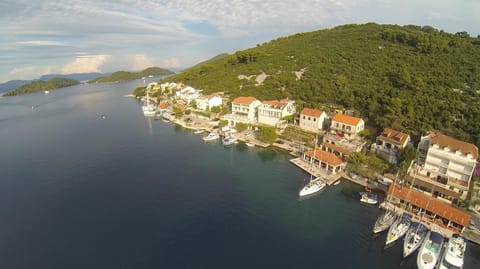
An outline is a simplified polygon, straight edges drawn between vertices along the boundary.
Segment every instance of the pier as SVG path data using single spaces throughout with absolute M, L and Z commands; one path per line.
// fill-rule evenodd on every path
M 336 174 L 329 174 L 323 169 L 313 166 L 302 158 L 298 156 L 298 158 L 291 159 L 290 162 L 292 163 L 309 174 L 315 177 L 318 177 L 328 186 L 332 185 L 346 175 L 345 174 L 344 172 L 340 172 Z

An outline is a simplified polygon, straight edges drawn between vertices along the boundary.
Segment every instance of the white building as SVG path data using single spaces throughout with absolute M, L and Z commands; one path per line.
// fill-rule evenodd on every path
M 228 121 L 230 126 L 235 126 L 237 122 L 249 124 L 256 123 L 257 121 L 257 109 L 262 103 L 254 97 L 236 97 L 232 102 L 232 113 L 223 116 L 223 119 Z
M 338 134 L 343 135 L 344 135 L 348 137 L 352 137 L 354 136 L 364 129 L 364 121 L 360 118 L 355 117 L 342 114 L 336 114 L 332 119 L 331 125 L 330 129 Z
M 305 131 L 316 132 L 323 129 L 324 122 L 327 116 L 325 112 L 317 109 L 305 108 L 300 112 L 300 114 L 299 127 Z
M 191 100 L 196 99 L 197 99 L 200 95 L 199 91 L 190 86 L 187 86 L 178 91 L 175 92 L 175 96 L 180 99 L 186 102 L 186 104 L 189 104 Z
M 385 128 L 381 134 L 376 138 L 376 142 L 373 146 L 377 155 L 392 164 L 397 164 L 398 160 L 398 156 L 401 150 L 405 148 L 410 142 L 410 137 L 408 134 L 388 128 Z
M 210 110 L 212 107 L 221 106 L 223 102 L 221 96 L 215 93 L 208 95 L 200 95 L 196 100 L 196 104 L 198 109 L 205 110 Z
M 258 122 L 264 124 L 273 126 L 277 126 L 277 125 L 285 122 L 282 118 L 289 116 L 294 115 L 296 111 L 294 105 L 295 101 L 286 99 L 278 100 L 263 101 L 258 108 Z
M 459 199 L 465 199 L 469 188 L 469 184 L 478 159 L 478 149 L 475 145 L 452 138 L 437 132 L 432 131 L 427 135 L 422 137 L 418 145 L 418 166 L 411 170 L 410 175 L 410 180 L 414 186 L 437 197 L 452 201 Z

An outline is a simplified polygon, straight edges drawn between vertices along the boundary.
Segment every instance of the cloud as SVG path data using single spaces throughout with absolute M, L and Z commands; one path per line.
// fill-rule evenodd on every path
M 15 68 L 11 70 L 8 74 L 8 75 L 11 79 L 15 79 L 26 80 L 34 78 L 39 78 L 40 76 L 49 74 L 56 73 L 58 69 L 58 66 L 28 66 L 30 67 L 25 67 Z
M 101 72 L 100 67 L 109 59 L 109 55 L 88 55 L 84 56 L 79 56 L 74 60 L 63 67 L 61 71 L 62 74 L 83 73 L 97 72 Z
M 181 65 L 180 61 L 176 58 L 172 58 L 162 61 L 160 67 L 165 68 L 176 68 L 181 67 Z
M 20 41 L 16 42 L 17 45 L 36 46 L 61 46 L 66 45 L 62 42 L 45 40 L 31 40 L 29 41 Z
M 135 54 L 133 58 L 133 63 L 131 69 L 136 71 L 145 69 L 146 68 L 154 66 L 155 64 L 143 54 Z

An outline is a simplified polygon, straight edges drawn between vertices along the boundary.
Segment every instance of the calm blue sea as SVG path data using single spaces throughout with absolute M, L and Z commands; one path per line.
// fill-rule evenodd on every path
M 311 199 L 299 201 L 298 192 L 307 176 L 289 162 L 290 156 L 280 150 L 248 148 L 240 144 L 229 149 L 214 143 L 204 143 L 199 136 L 172 124 L 145 118 L 142 114 L 140 103 L 136 99 L 123 97 L 143 81 L 133 81 L 125 83 L 81 85 L 39 94 L 0 99 L 0 268 L 16 269 L 25 268 L 306 268 L 415 268 L 415 257 L 401 261 L 401 243 L 384 250 L 385 234 L 373 239 L 370 230 L 380 212 L 378 208 L 360 204 L 356 195 L 359 187 L 346 182 L 329 188 Z M 480 246 L 468 245 L 465 268 L 480 268 Z

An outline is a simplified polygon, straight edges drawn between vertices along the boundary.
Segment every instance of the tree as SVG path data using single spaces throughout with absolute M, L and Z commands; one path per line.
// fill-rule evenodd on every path
M 399 166 L 399 173 L 401 176 L 406 175 L 407 172 L 411 162 L 416 158 L 417 153 L 416 149 L 412 146 L 409 145 L 400 151 L 398 157 L 400 165 Z
M 277 136 L 276 131 L 274 127 L 260 126 L 259 129 L 259 133 L 258 137 L 260 141 L 271 144 L 272 143 L 277 139 Z
M 191 103 L 189 104 L 192 108 L 197 109 L 197 103 L 195 99 L 193 99 L 189 102 Z
M 211 108 L 210 111 L 214 113 L 220 113 L 221 111 L 221 107 L 219 106 L 215 106 Z
M 248 128 L 248 124 L 238 122 L 235 126 L 235 129 L 240 132 L 241 132 L 247 129 Z

